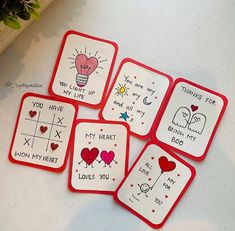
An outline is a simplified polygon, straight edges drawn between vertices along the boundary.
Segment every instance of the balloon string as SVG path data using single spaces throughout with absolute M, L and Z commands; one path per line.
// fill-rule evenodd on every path
M 155 185 L 163 173 L 163 171 L 161 171 L 160 175 L 158 177 L 151 188 L 151 191 Z

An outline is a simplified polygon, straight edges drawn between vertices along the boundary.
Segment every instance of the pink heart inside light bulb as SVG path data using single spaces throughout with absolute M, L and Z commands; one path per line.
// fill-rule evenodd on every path
M 85 54 L 80 54 L 76 56 L 75 60 L 75 64 L 78 74 L 89 76 L 90 74 L 94 72 L 98 65 L 98 61 L 97 58 L 93 57 L 88 58 Z

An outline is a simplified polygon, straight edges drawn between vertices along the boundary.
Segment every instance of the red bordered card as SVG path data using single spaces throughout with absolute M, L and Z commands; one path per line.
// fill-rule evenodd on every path
M 114 195 L 115 201 L 154 228 L 160 228 L 166 221 L 192 182 L 196 174 L 195 169 L 186 162 L 170 151 L 158 145 L 158 144 L 150 140 L 146 145 L 126 176 L 118 187 Z
M 104 121 L 84 119 L 81 119 L 77 121 L 75 129 L 72 155 L 71 156 L 68 187 L 71 191 L 112 194 L 116 189 L 123 178 L 127 173 L 128 169 L 129 143 L 129 127 L 126 123 L 110 121 Z
M 28 93 L 23 95 L 20 106 L 12 141 L 9 152 L 9 158 L 12 162 L 29 166 L 43 169 L 55 172 L 60 172 L 64 170 L 68 157 L 69 146 L 71 142 L 71 136 L 78 110 L 76 105 L 65 100 L 54 98 L 56 97 L 46 96 L 32 93 Z
M 199 161 L 203 160 L 205 158 L 211 144 L 217 128 L 225 111 L 228 102 L 225 96 L 192 82 L 182 78 L 180 78 L 175 81 L 170 99 L 162 116 L 160 121 L 157 126 L 157 130 L 155 135 L 157 140 L 165 145 L 169 148 L 194 160 Z
M 65 33 L 59 52 L 54 69 L 49 87 L 49 93 L 58 97 L 61 97 L 73 100 L 79 104 L 93 108 L 101 108 L 103 100 L 106 93 L 111 76 L 117 53 L 118 47 L 116 43 L 111 41 L 95 37 L 74 31 L 69 31 Z
M 121 63 L 119 67 L 105 103 L 100 112 L 99 117 L 106 120 L 124 121 L 130 125 L 131 134 L 141 139 L 145 139 L 149 138 L 153 130 L 155 124 L 167 98 L 169 90 L 172 84 L 172 78 L 168 75 L 143 64 L 127 57 Z

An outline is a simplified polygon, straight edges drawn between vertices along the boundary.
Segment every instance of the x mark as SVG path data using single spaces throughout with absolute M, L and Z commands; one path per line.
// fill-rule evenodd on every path
M 60 118 L 59 116 L 58 119 L 57 124 L 62 124 L 62 119 L 63 121 L 64 117 Z
M 26 139 L 28 138 L 24 138 L 25 142 L 23 145 L 24 145 L 28 144 L 26 145 L 30 146 L 29 142 L 31 138 Z

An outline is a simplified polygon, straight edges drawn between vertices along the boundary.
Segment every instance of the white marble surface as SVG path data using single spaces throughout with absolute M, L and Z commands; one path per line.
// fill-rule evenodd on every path
M 114 203 L 111 196 L 73 193 L 67 190 L 68 167 L 62 174 L 55 174 L 45 171 L 13 164 L 9 162 L 7 156 L 21 95 L 28 91 L 47 94 L 47 88 L 62 36 L 66 30 L 73 29 L 96 36 L 116 41 L 120 48 L 115 68 L 124 57 L 128 56 L 165 72 L 175 77 L 182 76 L 226 95 L 229 100 L 229 105 L 206 159 L 201 163 L 189 162 L 197 168 L 197 176 L 194 182 L 173 213 L 162 230 L 167 231 L 173 230 L 178 231 L 186 230 L 195 231 L 235 231 L 235 181 L 235 144 L 234 140 L 235 134 L 234 98 L 235 80 L 235 0 L 187 0 L 150 0 L 146 1 L 138 0 L 114 0 L 110 1 L 80 0 L 58 0 L 53 2 L 43 14 L 41 20 L 33 23 L 17 38 L 13 44 L 0 55 L 0 231 L 28 231 L 43 230 L 70 231 L 81 230 L 146 231 L 152 229 L 126 210 Z M 132 164 L 145 142 L 131 138 L 130 164 Z M 79 117 L 84 118 L 97 118 L 98 111 L 81 107 Z M 25 83 L 39 84 L 37 88 L 20 86 Z M 13 85 L 6 87 L 9 80 Z

